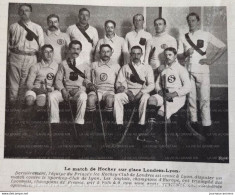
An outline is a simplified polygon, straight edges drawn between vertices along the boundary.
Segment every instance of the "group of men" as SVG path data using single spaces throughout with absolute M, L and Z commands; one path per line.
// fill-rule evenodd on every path
M 18 11 L 20 18 L 19 22 L 12 24 L 9 30 L 9 51 L 8 66 L 9 100 L 14 106 L 21 93 L 25 94 L 26 105 L 31 106 L 35 103 L 39 106 L 45 106 L 47 94 L 48 96 L 51 123 L 60 123 L 59 102 L 74 100 L 77 106 L 76 115 L 74 121 L 78 126 L 78 132 L 84 123 L 85 112 L 93 112 L 96 108 L 97 101 L 104 101 L 104 110 L 109 113 L 113 113 L 118 129 L 123 129 L 124 104 L 131 102 L 138 106 L 139 116 L 139 125 L 144 126 L 147 120 L 151 127 L 167 113 L 167 120 L 185 104 L 187 94 L 189 94 L 189 109 L 191 116 L 191 125 L 198 130 L 197 107 L 197 90 L 199 94 L 200 111 L 204 135 L 208 132 L 211 125 L 210 110 L 210 86 L 209 65 L 213 64 L 226 50 L 225 44 L 208 32 L 203 31 L 199 29 L 200 19 L 196 13 L 190 13 L 187 17 L 189 31 L 182 39 L 183 52 L 179 52 L 180 46 L 175 38 L 166 33 L 166 20 L 162 18 L 154 19 L 154 26 L 157 34 L 153 36 L 143 29 L 144 17 L 140 14 L 136 14 L 133 18 L 134 30 L 126 34 L 125 39 L 115 33 L 116 23 L 111 20 L 104 21 L 105 37 L 99 40 L 97 30 L 89 24 L 90 12 L 87 8 L 79 9 L 78 22 L 68 27 L 66 34 L 60 31 L 58 15 L 52 14 L 47 17 L 48 30 L 44 33 L 41 27 L 30 20 L 32 9 L 31 4 L 21 4 Z M 219 48 L 214 56 L 210 60 L 206 56 L 206 50 L 209 42 Z M 186 67 L 183 67 L 177 60 L 177 56 L 186 59 Z M 151 111 L 146 119 L 146 108 Z M 163 106 L 166 99 L 166 107 Z M 37 57 L 40 52 L 40 58 Z

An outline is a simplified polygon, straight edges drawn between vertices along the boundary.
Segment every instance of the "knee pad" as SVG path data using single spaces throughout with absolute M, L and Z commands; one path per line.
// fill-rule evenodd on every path
M 105 99 L 105 110 L 108 111 L 112 111 L 113 110 L 114 96 L 115 95 L 108 95 Z
M 34 105 L 35 99 L 33 96 L 29 95 L 25 97 L 27 98 L 25 99 L 26 103 L 27 106 L 31 106 Z
M 42 107 L 46 105 L 46 95 L 44 94 L 40 95 L 39 94 L 36 98 L 36 102 L 37 106 Z
M 90 94 L 92 95 L 88 95 L 87 102 L 87 111 L 95 111 L 96 109 L 96 105 L 97 99 L 96 95 Z

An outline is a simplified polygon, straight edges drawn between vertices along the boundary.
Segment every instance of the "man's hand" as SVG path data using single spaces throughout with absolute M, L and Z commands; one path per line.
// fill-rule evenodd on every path
M 76 88 L 71 90 L 70 89 L 69 93 L 72 97 L 73 96 L 79 91 L 79 88 Z
M 46 94 L 47 92 L 47 90 L 43 88 L 35 88 L 31 89 L 33 91 L 37 94 L 36 95 Z
M 95 84 L 91 83 L 90 82 L 87 86 L 87 88 L 91 91 L 96 91 L 97 90 L 97 86 Z
M 174 92 L 170 93 L 166 93 L 166 101 L 172 101 L 173 99 L 174 98 L 178 96 L 177 92 Z
M 185 52 L 186 56 L 189 56 L 193 54 L 194 53 L 194 49 L 192 47 L 190 48 Z
M 165 49 L 169 47 L 165 44 L 163 44 L 162 43 L 161 48 L 165 50 Z
M 141 98 L 143 94 L 143 92 L 141 91 L 137 93 L 134 99 L 134 101 L 138 102 Z
M 116 93 L 123 93 L 125 91 L 125 87 L 124 86 L 120 86 L 116 89 Z
M 133 102 L 135 100 L 135 96 L 133 94 L 129 89 L 126 93 L 130 102 Z
M 47 92 L 49 93 L 52 92 L 52 88 L 47 88 Z
M 198 62 L 202 65 L 211 65 L 212 64 L 212 60 L 210 59 L 205 58 L 207 59 L 202 59 Z
M 66 101 L 68 101 L 70 97 L 69 93 L 64 87 L 61 91 L 63 99 Z

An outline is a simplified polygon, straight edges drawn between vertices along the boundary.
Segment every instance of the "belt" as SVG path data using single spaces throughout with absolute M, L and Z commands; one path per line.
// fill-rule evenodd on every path
M 22 51 L 15 49 L 10 49 L 11 52 L 19 55 L 25 55 L 32 56 L 36 55 L 36 52 L 30 52 Z

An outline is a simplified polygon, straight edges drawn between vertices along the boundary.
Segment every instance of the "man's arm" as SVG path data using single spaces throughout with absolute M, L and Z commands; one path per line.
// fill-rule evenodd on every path
M 125 74 L 125 66 L 124 66 L 120 69 L 115 85 L 116 89 L 117 89 L 122 86 L 126 87 L 125 88 L 125 91 L 127 91 L 127 84 Z
M 36 78 L 37 74 L 37 70 L 36 65 L 34 65 L 30 68 L 28 78 L 26 84 L 26 85 L 29 91 L 30 90 L 34 88 L 34 82 Z
M 146 87 L 141 90 L 143 93 L 150 93 L 153 89 L 154 91 L 154 74 L 152 68 L 148 65 L 147 64 L 148 69 L 147 70 L 146 83 Z
M 64 67 L 62 64 L 60 64 L 58 70 L 57 75 L 56 73 L 55 84 L 55 88 L 60 91 L 65 88 L 63 83 L 64 77 L 65 72 Z
M 124 64 L 127 64 L 128 63 L 130 59 L 129 58 L 129 54 L 127 42 L 123 39 L 122 46 L 121 47 L 124 59 Z
M 95 50 L 94 61 L 98 61 L 100 58 L 100 54 L 99 54 L 101 42 L 101 39 L 100 39 L 97 44 L 95 48 Z
M 147 40 L 146 46 L 144 47 L 146 47 L 144 59 L 144 63 L 148 64 L 149 60 L 149 56 L 151 49 L 152 49 L 150 39 L 148 42 Z
M 41 26 L 39 26 L 38 33 L 38 40 L 40 48 L 44 45 L 44 35 L 43 30 Z
M 191 90 L 191 83 L 188 71 L 183 67 L 181 67 L 181 69 L 177 72 L 179 72 L 179 76 L 181 80 L 183 86 L 178 90 L 176 90 L 176 94 L 177 93 L 179 97 L 182 96 L 184 96 L 188 94 Z

